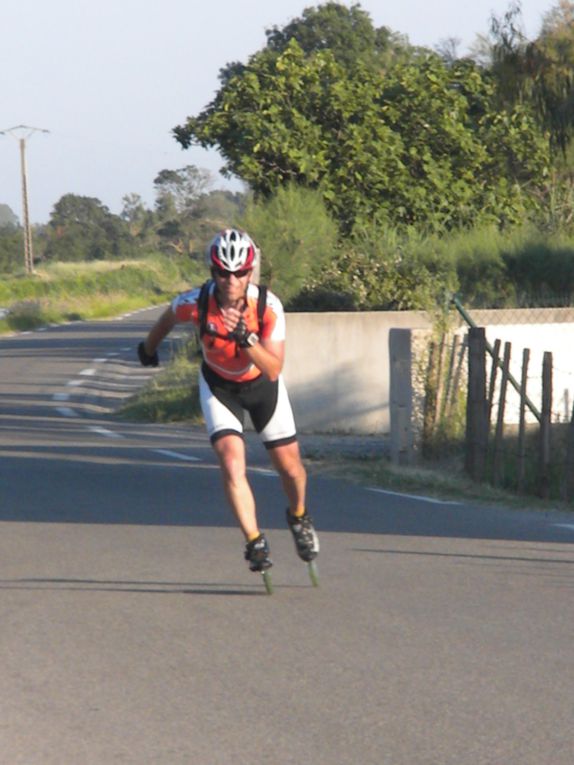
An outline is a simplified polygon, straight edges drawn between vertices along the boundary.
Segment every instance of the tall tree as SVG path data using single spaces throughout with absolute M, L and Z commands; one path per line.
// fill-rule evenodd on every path
M 279 188 L 275 194 L 268 199 L 250 203 L 241 219 L 242 226 L 252 235 L 262 251 L 261 281 L 269 285 L 287 300 L 297 293 L 306 281 L 319 275 L 334 257 L 337 243 L 337 225 L 329 215 L 320 192 L 290 184 Z
M 351 70 L 358 64 L 377 71 L 386 70 L 395 63 L 404 62 L 419 54 L 419 49 L 410 46 L 407 37 L 385 27 L 375 28 L 367 12 L 362 9 L 359 3 L 349 6 L 332 1 L 304 9 L 301 16 L 283 27 L 274 26 L 266 30 L 267 41 L 266 54 L 275 57 L 285 52 L 293 40 L 297 43 L 307 57 L 321 51 L 330 51 L 343 68 Z M 220 70 L 220 81 L 224 87 L 234 76 L 242 76 L 248 67 L 240 62 L 231 62 Z
M 486 64 L 496 81 L 498 97 L 503 106 L 511 108 L 518 103 L 528 103 L 532 105 L 534 113 L 543 129 L 548 131 L 551 149 L 565 153 L 574 135 L 574 4 L 568 0 L 561 1 L 545 15 L 540 35 L 534 40 L 528 40 L 523 32 L 521 4 L 514 1 L 502 18 L 492 17 L 490 36 L 483 44 L 483 49 L 486 53 Z
M 9 206 L 5 204 L 0 204 L 0 228 L 9 227 L 16 227 L 18 224 L 18 219 L 17 217 Z
M 125 222 L 118 216 L 112 214 L 109 209 L 96 198 L 67 194 L 56 203 L 50 217 L 45 257 L 57 260 L 76 261 L 129 257 L 134 254 L 134 247 Z
M 194 143 L 207 147 L 217 146 L 226 161 L 225 173 L 243 178 L 258 194 L 269 195 L 280 185 L 291 182 L 321 190 L 325 199 L 347 233 L 357 221 L 374 219 L 395 225 L 422 225 L 437 228 L 470 224 L 480 219 L 512 220 L 534 201 L 522 191 L 526 183 L 535 186 L 543 181 L 547 160 L 541 136 L 524 106 L 518 105 L 508 112 L 494 109 L 492 88 L 477 66 L 466 60 L 449 67 L 435 54 L 411 63 L 397 65 L 383 75 L 359 63 L 350 71 L 337 62 L 332 52 L 324 49 L 308 57 L 294 39 L 280 55 L 270 55 L 267 49 L 251 57 L 247 68 L 224 83 L 211 105 L 173 131 L 184 148 Z
M 156 208 L 161 215 L 169 218 L 174 211 L 177 215 L 192 214 L 199 198 L 205 194 L 213 184 L 211 173 L 207 170 L 189 165 L 178 170 L 164 169 L 157 176 L 154 181 L 156 192 Z
M 283 27 L 274 26 L 266 31 L 268 50 L 280 53 L 284 52 L 292 40 L 296 41 L 307 56 L 322 50 L 329 50 L 345 69 L 352 69 L 359 63 L 376 70 L 387 68 L 395 60 L 405 58 L 410 47 L 405 37 L 393 32 L 387 27 L 375 28 L 368 13 L 357 2 L 349 7 L 339 2 L 327 2 L 318 6 L 304 9 L 301 17 L 295 19 Z

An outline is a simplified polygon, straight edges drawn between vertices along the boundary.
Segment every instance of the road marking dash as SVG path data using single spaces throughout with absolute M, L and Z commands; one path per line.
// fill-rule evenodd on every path
M 277 473 L 271 469 L 263 468 L 258 468 L 254 467 L 252 468 L 248 468 L 249 472 L 256 473 L 265 477 L 276 477 Z
M 176 452 L 168 450 L 159 449 L 155 449 L 154 452 L 162 455 L 185 461 L 201 461 L 201 459 L 197 457 L 186 455 Z
M 92 368 L 87 368 L 83 370 L 79 373 L 79 374 L 83 376 L 93 376 L 96 374 L 96 370 Z
M 120 434 L 105 428 L 97 426 L 91 426 L 87 429 L 92 432 L 106 437 L 120 439 L 124 438 L 124 436 Z
M 414 495 L 396 492 L 375 488 L 368 487 L 367 490 L 373 492 L 393 496 L 412 499 L 435 504 L 450 505 L 462 505 L 462 503 L 457 501 L 450 501 L 418 495 Z
M 67 407 L 61 407 L 57 408 L 57 410 L 62 416 L 69 417 L 76 417 L 78 416 L 76 412 L 72 409 Z

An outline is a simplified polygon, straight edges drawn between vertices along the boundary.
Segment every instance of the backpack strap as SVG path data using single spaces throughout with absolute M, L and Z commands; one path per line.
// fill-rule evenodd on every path
M 207 333 L 207 321 L 209 298 L 211 287 L 213 283 L 213 279 L 208 279 L 201 287 L 197 302 L 199 322 L 199 333 L 200 339 Z M 263 319 L 267 302 L 267 287 L 264 285 L 258 285 L 257 317 L 258 319 L 258 332 L 260 336 L 263 328 Z
M 267 301 L 267 287 L 264 285 L 258 285 L 258 290 L 259 290 L 257 307 L 258 327 L 258 333 L 260 337 L 263 327 L 263 319 L 266 307 Z
M 207 328 L 207 322 L 208 306 L 210 290 L 213 280 L 209 278 L 201 287 L 197 303 L 198 307 L 199 325 L 199 335 L 201 339 L 206 332 Z

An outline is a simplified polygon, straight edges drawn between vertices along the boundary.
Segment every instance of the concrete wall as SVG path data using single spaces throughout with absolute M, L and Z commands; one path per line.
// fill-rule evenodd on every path
M 399 451 L 409 450 L 411 435 L 404 433 L 405 423 L 399 423 L 407 415 L 405 383 L 396 380 L 391 392 L 389 334 L 391 329 L 431 330 L 431 321 L 423 312 L 385 312 L 343 313 L 287 313 L 287 336 L 285 376 L 300 432 L 391 434 L 390 398 L 398 405 L 399 428 L 405 436 L 395 444 Z M 542 356 L 545 351 L 552 351 L 554 356 L 554 394 L 553 419 L 569 419 L 574 399 L 574 309 L 523 309 L 473 312 L 472 317 L 478 325 L 485 326 L 488 340 L 493 343 L 496 338 L 513 343 L 512 372 L 519 380 L 523 347 L 531 348 L 531 358 L 528 394 L 537 405 L 540 399 Z M 517 398 L 511 390 L 509 397 L 506 422 L 517 421 Z M 403 367 L 403 379 L 411 379 L 416 370 L 407 373 L 412 360 L 407 349 Z M 427 333 L 414 331 L 412 335 L 419 346 L 426 341 Z M 394 362 L 401 364 L 397 349 L 407 345 L 404 337 L 398 339 Z M 465 336 L 467 328 L 461 321 L 457 332 Z M 411 416 L 417 419 L 417 406 L 412 406 Z M 421 358 L 420 347 L 413 356 Z
M 389 332 L 391 328 L 430 328 L 430 320 L 423 312 L 384 312 L 346 313 L 335 312 L 331 313 L 287 313 L 287 340 L 284 373 L 299 432 L 390 434 L 390 381 Z

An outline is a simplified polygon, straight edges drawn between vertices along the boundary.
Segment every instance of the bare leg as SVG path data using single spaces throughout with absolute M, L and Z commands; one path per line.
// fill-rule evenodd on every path
M 305 508 L 306 482 L 306 471 L 300 456 L 299 446 L 297 442 L 269 449 L 270 458 L 281 479 L 283 487 L 289 503 L 289 508 L 292 514 L 302 514 Z
M 219 459 L 221 468 L 225 494 L 242 531 L 247 540 L 255 539 L 259 532 L 256 516 L 256 509 L 254 497 L 246 475 L 246 464 L 245 447 L 242 437 L 235 435 L 226 435 L 214 442 L 213 448 Z

